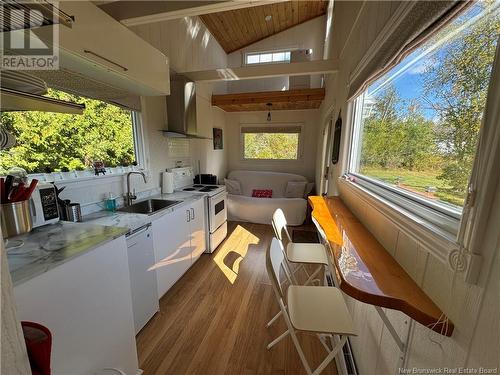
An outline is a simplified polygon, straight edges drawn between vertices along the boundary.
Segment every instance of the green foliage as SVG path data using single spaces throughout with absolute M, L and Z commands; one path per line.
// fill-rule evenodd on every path
M 490 74 L 495 55 L 497 40 L 500 30 L 500 17 L 496 16 L 483 18 L 475 27 L 467 28 L 465 34 L 449 45 L 438 64 L 428 66 L 424 86 L 427 94 L 435 98 L 433 106 L 440 118 L 439 124 L 438 141 L 444 145 L 443 149 L 445 161 L 445 165 L 439 178 L 449 183 L 454 191 L 459 194 L 464 194 L 472 167 L 483 113 L 485 107 Z
M 290 133 L 244 133 L 244 157 L 247 159 L 279 159 L 284 160 L 297 159 L 299 136 L 298 134 Z
M 411 170 L 435 169 L 439 166 L 440 158 L 437 151 L 435 130 L 433 122 L 426 120 L 416 109 L 414 105 L 409 105 L 406 111 L 400 108 L 396 108 L 396 104 L 403 107 L 405 103 L 400 97 L 394 87 L 390 86 L 377 97 L 371 113 L 364 121 L 362 141 L 361 165 L 379 166 L 383 168 L 404 168 Z
M 0 119 L 2 125 L 14 133 L 17 141 L 16 146 L 8 150 L 0 151 L 0 170 L 7 170 L 14 166 L 22 167 L 30 173 L 41 172 L 48 168 L 54 171 L 60 171 L 63 167 L 72 170 L 80 170 L 91 166 L 94 161 L 103 160 L 107 166 L 130 165 L 135 161 L 131 116 L 130 112 L 115 106 L 96 100 L 84 98 L 58 91 L 50 90 L 49 96 L 58 99 L 86 104 L 86 108 L 83 115 L 76 115 L 42 112 L 14 112 L 2 113 Z
M 486 103 L 489 80 L 494 59 L 498 35 L 500 34 L 500 20 L 497 10 L 471 27 L 465 27 L 458 38 L 441 46 L 435 56 L 428 58 L 425 67 L 425 74 L 420 75 L 423 85 L 423 97 L 410 101 L 402 99 L 394 87 L 389 86 L 368 100 L 374 100 L 370 113 L 364 114 L 360 168 L 362 173 L 394 184 L 403 180 L 411 190 L 424 193 L 427 187 L 438 187 L 437 197 L 452 204 L 462 205 L 476 150 L 479 131 Z M 451 26 L 451 32 L 458 30 L 471 17 L 459 17 Z M 437 118 L 427 121 L 423 114 L 422 108 L 430 105 Z M 451 33 L 449 28 L 429 41 L 424 48 L 431 46 L 445 34 Z M 489 1 L 474 5 L 483 9 L 489 6 Z

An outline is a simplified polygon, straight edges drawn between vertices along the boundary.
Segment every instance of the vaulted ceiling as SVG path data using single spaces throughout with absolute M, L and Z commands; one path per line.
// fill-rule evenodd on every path
M 181 1 L 123 0 L 93 0 L 97 5 L 110 15 L 127 26 L 133 26 L 182 18 L 192 16 L 199 16 L 211 33 L 227 53 L 230 53 L 304 22 L 325 14 L 328 6 L 328 0 L 270 0 L 262 1 L 263 5 L 257 5 L 259 1 L 253 0 Z
M 328 2 L 322 0 L 308 1 L 300 0 L 298 1 L 287 1 L 253 7 L 208 14 L 202 15 L 200 17 L 211 33 L 227 53 L 233 52 L 272 35 L 280 32 L 304 22 L 325 14 L 327 9 Z

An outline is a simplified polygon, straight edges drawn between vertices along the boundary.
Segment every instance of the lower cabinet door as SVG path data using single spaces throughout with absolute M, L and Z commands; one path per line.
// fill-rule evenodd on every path
M 135 331 L 136 335 L 141 330 L 154 315 L 159 310 L 156 273 L 154 269 L 155 259 L 153 247 L 152 229 L 147 227 L 133 234 L 127 238 L 128 264 L 129 264 L 130 278 Z
M 206 234 L 205 211 L 205 198 L 195 201 L 191 206 L 191 219 L 189 223 L 190 225 L 191 237 L 192 259 L 193 264 L 198 260 L 202 253 L 204 253 L 206 249 Z
M 191 266 L 191 251 L 189 222 L 189 207 L 185 207 L 173 211 L 152 222 L 153 234 L 153 241 L 155 257 L 155 265 L 158 287 L 158 295 L 160 299 L 186 271 Z

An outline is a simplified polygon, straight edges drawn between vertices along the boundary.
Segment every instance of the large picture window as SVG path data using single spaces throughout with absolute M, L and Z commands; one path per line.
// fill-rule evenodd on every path
M 355 180 L 372 191 L 407 207 L 419 205 L 423 208 L 435 210 L 440 214 L 459 220 L 466 195 L 476 149 L 500 27 L 498 3 L 477 2 L 429 39 L 426 43 L 406 57 L 397 65 L 373 83 L 354 101 L 352 144 L 349 171 Z
M 137 163 L 136 150 L 141 148 L 134 144 L 138 131 L 134 127 L 133 112 L 101 101 L 76 96 L 59 91 L 49 90 L 48 96 L 62 100 L 83 103 L 87 106 L 82 115 L 76 115 L 46 112 L 27 111 L 1 113 L 0 124 L 16 136 L 16 145 L 10 149 L 0 151 L 0 175 L 15 166 L 23 168 L 29 173 L 42 173 L 62 171 L 83 170 L 91 167 L 94 161 L 103 161 L 106 167 L 128 166 Z
M 297 160 L 300 156 L 300 144 L 301 126 L 297 125 L 269 126 L 269 125 L 241 126 L 241 135 L 242 155 L 243 159 L 252 160 Z

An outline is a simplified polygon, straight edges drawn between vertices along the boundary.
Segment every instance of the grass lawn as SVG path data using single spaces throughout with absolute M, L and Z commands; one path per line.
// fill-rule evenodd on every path
M 395 186 L 399 177 L 400 187 L 404 188 L 408 190 L 423 193 L 422 195 L 429 197 L 458 206 L 463 206 L 464 201 L 464 197 L 451 192 L 450 188 L 445 181 L 438 179 L 437 176 L 441 173 L 438 171 L 412 171 L 401 169 L 386 169 L 371 167 L 362 167 L 360 172 L 367 176 L 381 180 Z M 430 194 L 426 193 L 426 189 L 431 186 L 437 189 L 436 193 Z

